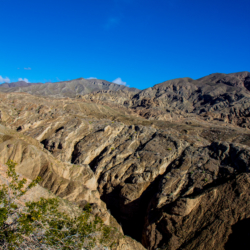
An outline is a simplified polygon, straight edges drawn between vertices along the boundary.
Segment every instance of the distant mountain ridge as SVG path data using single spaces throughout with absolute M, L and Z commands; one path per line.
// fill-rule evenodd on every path
M 248 126 L 250 107 L 250 72 L 238 72 L 240 73 L 225 74 L 215 73 L 196 80 L 189 78 L 183 78 L 171 80 L 158 84 L 150 88 L 143 90 L 135 95 L 131 100 L 132 104 L 130 106 L 139 114 L 145 117 L 153 119 L 153 117 L 162 120 L 169 120 L 185 117 L 189 114 L 193 114 L 205 116 L 209 119 L 219 119 L 232 122 L 241 126 Z
M 24 82 L 20 82 L 7 84 L 2 84 L 0 90 L 2 92 L 25 92 L 34 95 L 46 96 L 57 97 L 69 97 L 73 98 L 79 95 L 83 95 L 102 90 L 111 90 L 113 91 L 124 90 L 137 93 L 139 90 L 135 88 L 130 88 L 126 86 L 113 83 L 104 80 L 79 78 L 74 80 L 51 83 L 39 84 L 32 84 Z
M 0 84 L 0 87 L 5 88 L 10 88 L 21 87 L 25 87 L 30 86 L 36 84 L 43 84 L 41 83 L 28 83 L 24 81 L 20 81 L 16 82 L 6 83 Z
M 169 80 L 163 82 L 155 85 L 149 88 L 142 90 L 121 85 L 106 81 L 107 80 L 77 78 L 73 80 L 57 82 L 53 83 L 49 82 L 44 84 L 42 83 L 28 83 L 24 81 L 20 81 L 16 82 L 0 84 L 0 92 L 26 92 L 32 94 L 45 96 L 62 97 L 74 97 L 100 91 L 117 91 L 121 90 L 125 91 L 136 92 L 136 93 L 141 92 L 141 94 L 149 92 L 154 89 L 162 90 L 167 87 L 170 92 L 169 86 L 189 86 L 193 90 L 197 88 L 201 89 L 205 91 L 210 91 L 220 87 L 227 91 L 233 89 L 229 87 L 238 87 L 238 91 L 239 89 L 250 91 L 250 72 L 245 71 L 241 72 L 227 74 L 221 73 L 216 73 L 208 75 L 196 80 L 188 77 Z M 228 88 L 225 86 L 229 86 Z
M 243 127 L 249 127 L 250 117 L 250 72 L 238 72 L 240 73 L 225 74 L 217 73 L 206 76 L 195 81 L 189 77 L 170 80 L 164 82 L 143 90 L 135 94 L 129 95 L 125 93 L 110 91 L 106 92 L 104 91 L 94 92 L 83 96 L 84 99 L 93 101 L 97 103 L 104 103 L 112 105 L 119 104 L 129 108 L 139 115 L 147 119 L 153 119 L 165 121 L 179 120 L 185 118 L 195 116 L 203 119 L 220 120 L 236 124 Z
M 113 105 L 127 108 L 131 111 L 144 118 L 166 121 L 181 120 L 191 116 L 195 116 L 200 119 L 211 120 L 219 120 L 235 124 L 242 127 L 246 127 L 250 128 L 250 72 L 245 71 L 231 74 L 215 73 L 196 80 L 187 77 L 169 80 L 140 91 L 140 90 L 109 82 L 104 80 L 92 79 L 85 79 L 81 78 L 69 81 L 41 84 L 32 84 L 24 87 L 25 83 L 8 85 L 8 87 L 0 88 L 0 92 L 25 92 L 34 95 L 58 98 L 68 97 L 73 98 L 82 98 L 88 101 L 106 105 Z

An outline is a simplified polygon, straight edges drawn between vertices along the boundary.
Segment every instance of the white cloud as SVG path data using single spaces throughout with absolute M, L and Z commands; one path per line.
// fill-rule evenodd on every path
M 127 82 L 123 82 L 121 78 L 119 77 L 112 81 L 112 82 L 120 85 L 124 85 L 125 87 L 126 83 Z
M 31 70 L 31 68 L 29 66 L 28 68 L 24 68 L 24 70 Z
M 85 78 L 88 79 L 98 79 L 95 77 L 87 77 L 89 78 Z
M 10 83 L 10 79 L 7 77 L 3 78 L 0 74 L 0 83 L 5 83 L 3 82 Z
M 26 78 L 18 78 L 18 81 L 23 81 L 27 83 L 29 83 L 28 79 Z

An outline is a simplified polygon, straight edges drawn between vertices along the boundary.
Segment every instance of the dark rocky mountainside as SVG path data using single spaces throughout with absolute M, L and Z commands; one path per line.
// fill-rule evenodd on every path
M 250 207 L 250 112 L 249 72 L 229 74 L 215 74 L 196 80 L 185 78 L 167 81 L 137 93 L 123 89 L 103 89 L 73 98 L 56 98 L 45 96 L 36 96 L 26 93 L 0 93 L 1 124 L 0 129 L 0 162 L 4 163 L 10 158 L 18 163 L 18 172 L 31 179 L 42 176 L 40 185 L 60 197 L 76 203 L 81 207 L 88 202 L 92 203 L 93 211 L 108 224 L 116 227 L 134 239 L 128 238 L 116 249 L 143 249 L 154 250 L 158 249 L 175 250 L 211 250 L 250 249 L 249 233 Z
M 250 108 L 250 92 L 249 90 L 250 72 L 240 72 L 242 73 L 224 74 L 213 74 L 203 78 L 196 80 L 189 78 L 183 78 L 170 80 L 141 91 L 133 96 L 129 95 L 125 95 L 120 98 L 120 104 L 130 108 L 139 115 L 148 119 L 167 121 L 183 121 L 184 119 L 205 120 L 218 120 L 244 127 L 249 126 Z M 113 103 L 119 96 L 116 92 L 110 92 L 107 94 L 103 92 L 93 93 L 83 96 L 84 99 Z
M 249 92 L 250 90 L 250 72 L 244 71 L 246 72 L 242 72 L 227 74 L 222 74 L 220 73 L 212 74 L 208 76 L 206 76 L 197 80 L 201 83 L 205 83 L 208 82 L 217 84 L 221 83 L 224 84 L 231 86 L 240 87 L 247 89 Z
M 121 90 L 125 90 L 134 92 L 138 92 L 139 90 L 132 88 L 127 87 L 123 85 L 120 85 L 103 80 L 93 79 L 88 79 L 80 78 L 75 80 L 60 82 L 53 83 L 37 84 L 21 84 L 19 86 L 18 82 L 14 84 L 10 83 L 7 88 L 7 86 L 3 84 L 3 90 L 1 87 L 0 90 L 2 92 L 25 92 L 30 94 L 42 96 L 61 97 L 75 97 L 78 95 L 82 95 L 90 93 L 95 91 L 102 90 L 112 90 L 116 91 Z

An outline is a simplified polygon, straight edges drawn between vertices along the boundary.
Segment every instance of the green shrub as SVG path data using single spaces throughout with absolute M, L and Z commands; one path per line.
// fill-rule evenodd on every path
M 90 249 L 95 246 L 98 240 L 104 246 L 112 245 L 111 234 L 114 234 L 115 229 L 104 225 L 102 220 L 96 216 L 91 218 L 91 206 L 87 204 L 83 212 L 77 216 L 71 216 L 58 210 L 60 203 L 59 198 L 51 198 L 47 199 L 43 198 L 36 202 L 28 202 L 23 205 L 17 200 L 22 196 L 30 189 L 36 185 L 40 179 L 33 180 L 28 186 L 26 178 L 20 179 L 15 170 L 16 163 L 9 161 L 6 163 L 8 167 L 7 174 L 9 182 L 0 186 L 0 249 L 85 249 Z

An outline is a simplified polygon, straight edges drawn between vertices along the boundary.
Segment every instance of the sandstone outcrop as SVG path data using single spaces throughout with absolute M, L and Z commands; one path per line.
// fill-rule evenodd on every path
M 28 191 L 28 193 L 22 198 L 21 203 L 34 200 L 35 201 L 41 197 L 48 198 L 52 198 L 58 196 L 65 199 L 61 201 L 61 210 L 70 213 L 79 213 L 79 207 L 82 208 L 88 203 L 90 203 L 92 207 L 92 213 L 98 216 L 103 220 L 105 224 L 115 227 L 122 233 L 123 232 L 121 227 L 107 209 L 105 204 L 101 199 L 98 191 L 96 178 L 88 165 L 78 165 L 62 162 L 56 159 L 47 151 L 43 149 L 43 145 L 33 139 L 6 128 L 0 124 L 0 163 L 6 162 L 10 159 L 17 163 L 18 163 L 16 170 L 23 177 L 30 179 L 35 179 L 38 175 L 42 178 L 41 182 L 35 187 Z M 144 249 L 144 247 L 139 243 L 128 237 L 119 239 L 118 246 L 113 249 L 120 249 L 123 245 L 127 250 Z M 7 168 L 2 164 L 0 164 L 0 174 L 1 172 L 0 184 L 5 183 L 5 173 Z M 74 204 L 74 207 L 69 207 L 67 203 L 63 201 L 68 200 Z
M 100 199 L 96 184 L 96 179 L 92 171 L 87 165 L 77 166 L 68 163 L 64 163 L 57 160 L 48 152 L 35 140 L 21 135 L 17 135 L 17 133 L 5 128 L 4 126 L 0 125 L 0 138 L 1 142 L 0 147 L 0 162 L 5 163 L 10 159 L 17 163 L 17 172 L 30 179 L 34 179 L 38 176 L 42 177 L 41 185 L 60 197 L 67 199 L 70 201 L 84 205 L 88 202 L 98 205 L 100 211 L 104 211 L 102 216 L 108 225 L 109 223 L 109 215 L 105 210 L 105 205 Z
M 182 155 L 173 162 L 169 170 L 162 177 L 158 184 L 156 195 L 151 201 L 148 207 L 148 213 L 145 219 L 143 238 L 143 244 L 149 249 L 154 249 L 157 247 L 163 247 L 167 249 L 231 249 L 227 246 L 230 238 L 235 245 L 234 233 L 234 226 L 248 220 L 250 216 L 249 203 L 250 198 L 249 193 L 250 177 L 249 173 L 250 161 L 250 148 L 224 143 L 212 143 L 210 146 L 196 149 L 189 147 L 184 151 Z M 249 246 L 249 239 L 242 237 L 243 245 Z

